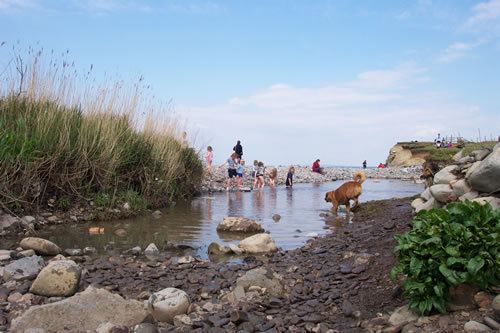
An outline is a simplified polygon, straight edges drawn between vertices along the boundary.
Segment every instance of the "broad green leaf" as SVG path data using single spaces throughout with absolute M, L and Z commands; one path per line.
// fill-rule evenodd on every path
M 467 264 L 467 269 L 470 274 L 475 274 L 483 267 L 485 262 L 484 259 L 483 259 L 479 257 L 475 257 L 471 259 L 470 259 L 468 263 Z

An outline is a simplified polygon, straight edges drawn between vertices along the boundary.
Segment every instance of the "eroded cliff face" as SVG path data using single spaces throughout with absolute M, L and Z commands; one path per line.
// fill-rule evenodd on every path
M 389 155 L 386 162 L 387 166 L 394 167 L 399 167 L 418 166 L 422 165 L 425 161 L 426 154 L 422 153 L 414 154 L 410 149 L 406 149 L 400 144 L 395 144 L 390 150 Z

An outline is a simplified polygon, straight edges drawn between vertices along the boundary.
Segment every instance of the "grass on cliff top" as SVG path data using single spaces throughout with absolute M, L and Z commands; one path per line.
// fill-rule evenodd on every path
M 492 141 L 486 141 L 482 142 L 471 142 L 465 143 L 464 148 L 459 148 L 455 147 L 451 148 L 437 148 L 433 142 L 403 142 L 399 143 L 404 149 L 408 149 L 414 154 L 420 154 L 425 155 L 425 159 L 428 161 L 432 161 L 439 162 L 447 164 L 453 162 L 452 157 L 460 151 L 463 150 L 463 156 L 466 156 L 475 150 L 485 148 L 492 148 L 498 142 Z
M 7 209 L 35 209 L 53 197 L 61 207 L 68 207 L 76 200 L 101 200 L 102 205 L 110 207 L 125 201 L 131 201 L 132 208 L 163 205 L 175 198 L 190 196 L 201 179 L 203 170 L 198 154 L 181 143 L 182 130 L 175 121 L 162 121 L 147 114 L 138 101 L 141 96 L 136 90 L 130 94 L 124 93 L 116 86 L 91 90 L 87 86 L 80 95 L 74 86 L 65 82 L 66 78 L 51 71 L 41 71 L 37 57 L 27 69 L 22 83 L 17 79 L 5 78 L 0 87 L 0 204 Z

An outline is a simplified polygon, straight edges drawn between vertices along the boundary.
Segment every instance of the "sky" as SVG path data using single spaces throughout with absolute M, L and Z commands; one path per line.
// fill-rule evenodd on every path
M 211 144 L 217 164 L 227 158 L 237 140 L 241 140 L 246 160 L 258 159 L 269 165 L 310 164 L 319 157 L 324 165 L 360 165 L 364 159 L 372 166 L 385 161 L 391 146 L 399 141 L 432 140 L 438 133 L 476 139 L 479 135 L 497 138 L 500 134 L 500 0 L 473 1 L 465 0 L 360 1 L 254 0 L 213 1 L 187 0 L 0 0 L 0 71 L 12 58 L 11 45 L 37 46 L 62 52 L 69 50 L 71 57 L 83 70 L 92 65 L 96 73 L 110 73 L 131 82 L 140 75 L 149 83 L 156 99 L 169 102 L 174 113 L 185 125 L 193 145 L 202 151 Z

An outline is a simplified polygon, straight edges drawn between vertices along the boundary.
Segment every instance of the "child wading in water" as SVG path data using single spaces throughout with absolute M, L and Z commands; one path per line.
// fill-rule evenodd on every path
M 207 151 L 205 155 L 205 160 L 207 165 L 207 169 L 210 174 L 212 166 L 213 158 L 213 150 L 211 146 L 208 146 L 207 149 Z
M 253 184 L 253 188 L 256 188 L 258 180 L 256 175 L 257 173 L 258 165 L 258 161 L 256 160 L 253 161 L 252 176 L 254 180 Z
M 228 174 L 226 189 L 228 191 L 230 190 L 233 178 L 236 178 L 237 174 L 236 173 L 236 160 L 238 156 L 234 151 L 226 161 L 225 163 L 220 166 L 221 167 L 227 164 Z
M 263 162 L 259 161 L 261 162 L 258 162 L 258 166 L 256 171 L 257 187 L 258 188 L 263 188 L 264 186 L 264 180 L 265 168 Z
M 237 164 L 236 173 L 236 178 L 238 187 L 241 191 L 241 189 L 243 185 L 243 180 L 245 168 L 244 169 L 245 161 L 243 160 L 239 160 L 239 163 Z
M 277 170 L 276 168 L 272 168 L 268 175 L 269 177 L 269 185 L 274 188 L 276 185 L 277 174 Z
M 285 185 L 287 186 L 285 187 L 292 187 L 293 185 L 293 177 L 295 170 L 293 166 L 291 166 L 288 171 Z

